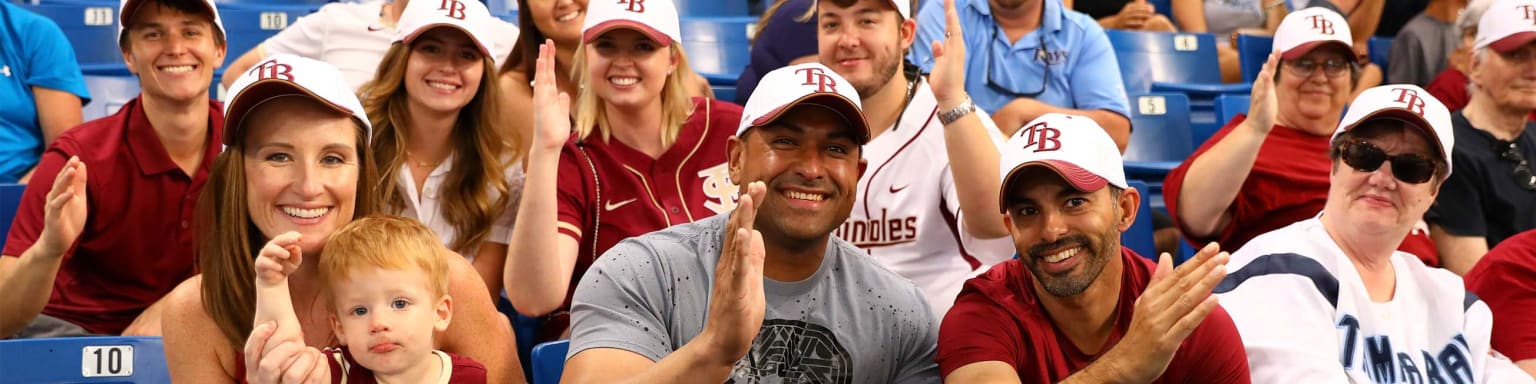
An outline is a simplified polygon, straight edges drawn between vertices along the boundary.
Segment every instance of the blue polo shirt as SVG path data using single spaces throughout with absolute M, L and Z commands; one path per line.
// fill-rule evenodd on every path
M 1032 97 L 1044 103 L 1060 107 L 1086 110 L 1101 109 L 1129 116 L 1127 97 L 1114 53 L 1107 37 L 1097 22 L 1085 14 L 1064 10 L 1060 0 L 1045 0 L 1041 28 L 1027 34 L 1016 42 L 1008 42 L 1005 32 L 995 23 L 987 0 L 955 0 L 966 42 L 966 90 L 977 106 L 992 114 L 1017 97 Z M 943 39 L 945 21 L 942 1 L 925 1 L 917 17 L 917 35 L 908 58 L 928 73 L 933 67 L 931 43 Z
M 6 1 L 0 3 L 0 183 L 13 183 L 37 164 L 43 149 L 43 136 L 31 88 L 35 86 L 63 91 L 80 96 L 83 104 L 89 101 L 89 95 L 73 49 L 60 28 L 53 21 Z

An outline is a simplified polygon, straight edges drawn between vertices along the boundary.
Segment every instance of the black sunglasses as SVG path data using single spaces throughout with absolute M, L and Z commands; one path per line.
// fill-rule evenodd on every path
M 1512 174 L 1515 182 L 1520 186 L 1531 191 L 1536 191 L 1536 176 L 1533 176 L 1532 170 L 1528 161 L 1524 157 L 1515 142 L 1507 142 L 1497 141 L 1494 150 L 1499 153 L 1501 159 L 1515 163 L 1515 167 Z
M 1036 50 L 1036 60 L 1040 61 L 1044 68 L 1042 79 L 1038 90 L 1031 92 L 1021 92 L 1010 87 L 1006 87 L 993 80 L 992 71 L 994 57 L 993 48 L 997 39 L 997 33 L 998 27 L 993 27 L 991 39 L 987 43 L 987 60 L 985 69 L 987 86 L 994 91 L 1005 94 L 1014 98 L 1034 98 L 1046 92 L 1048 82 L 1050 78 L 1050 62 L 1046 59 L 1047 52 L 1044 39 L 1045 33 L 1036 31 L 1039 38 L 1038 46 Z
M 1362 141 L 1354 141 L 1343 144 L 1342 155 L 1344 163 L 1361 172 L 1374 172 L 1385 162 L 1390 161 L 1392 165 L 1392 173 L 1395 178 L 1407 183 L 1418 184 L 1429 181 L 1435 172 L 1435 162 L 1421 155 L 1413 154 L 1388 155 L 1385 151 L 1368 142 Z

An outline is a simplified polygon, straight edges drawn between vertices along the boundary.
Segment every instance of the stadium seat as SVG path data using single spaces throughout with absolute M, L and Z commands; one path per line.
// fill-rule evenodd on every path
M 1119 68 L 1128 93 L 1143 93 L 1154 91 L 1154 87 L 1166 91 L 1213 95 L 1224 93 L 1247 92 L 1247 84 L 1222 84 L 1220 76 L 1214 35 L 1204 34 L 1141 32 L 1109 29 L 1105 31 L 1115 52 Z
M 1152 195 L 1149 187 L 1145 182 L 1138 180 L 1128 180 L 1128 186 L 1137 189 L 1140 193 L 1141 198 L 1140 207 L 1129 229 L 1123 232 L 1121 238 L 1121 244 L 1140 255 L 1156 261 L 1157 257 L 1152 219 L 1152 209 L 1150 203 Z
M 1390 52 L 1393 41 L 1393 37 L 1373 37 L 1368 40 L 1368 55 L 1369 61 L 1379 66 L 1384 76 L 1387 72 L 1390 59 Z
M 3 248 L 6 238 L 8 238 L 8 232 L 18 208 L 21 198 L 25 190 L 26 184 L 0 184 L 0 248 Z
M 722 17 L 751 16 L 747 1 L 739 0 L 673 0 L 681 18 L 700 17 Z M 689 36 L 684 31 L 683 36 Z
M 726 85 L 734 87 L 741 72 L 750 63 L 750 44 L 749 35 L 755 26 L 756 18 L 752 17 L 686 17 L 679 21 L 682 38 L 682 45 L 688 57 L 690 67 L 703 76 L 713 85 Z
M 92 4 L 83 2 L 75 3 L 56 3 L 52 2 L 39 4 L 17 3 L 21 7 L 46 17 L 58 24 L 75 51 L 77 61 L 84 71 L 103 68 L 124 66 L 123 56 L 117 42 L 117 1 L 109 4 L 102 3 Z
M 221 4 L 220 14 L 226 31 L 227 43 L 226 66 L 244 53 L 255 47 L 265 40 L 288 26 L 300 17 L 313 11 L 309 8 L 277 7 L 262 8 L 252 7 L 253 3 L 245 3 L 240 6 Z
M 137 79 L 131 75 L 124 74 L 114 75 L 105 75 L 87 74 L 84 78 L 87 87 L 92 97 L 91 103 L 83 105 L 82 112 L 83 121 L 89 121 L 116 113 L 126 103 L 138 96 L 139 88 Z
M 1229 122 L 1238 114 L 1247 112 L 1251 102 L 1251 96 L 1245 95 L 1223 95 L 1217 97 L 1215 101 L 1215 108 L 1218 124 L 1217 128 L 1224 126 Z M 1203 131 L 1195 130 L 1192 137 L 1194 145 L 1197 148 L 1201 145 L 1214 134 L 1217 130 Z
M 1173 93 L 1132 94 L 1131 116 L 1132 134 L 1124 155 L 1126 177 L 1132 179 L 1161 181 L 1166 174 L 1181 163 L 1192 152 L 1189 119 L 1189 101 L 1185 95 Z
M 531 358 L 534 362 L 532 384 L 559 384 L 569 346 L 569 340 L 562 340 L 539 344 L 533 349 Z
M 166 363 L 163 345 L 160 337 L 80 337 L 40 339 L 0 340 L 0 360 L 5 367 L 0 375 L 0 384 L 79 383 L 170 383 L 170 377 Z
M 1256 79 L 1256 75 L 1262 68 L 1273 48 L 1273 37 L 1242 34 L 1238 34 L 1236 41 L 1236 45 L 1239 52 L 1240 69 L 1243 81 L 1250 84 Z
M 735 100 L 736 94 L 736 87 L 732 85 L 711 85 L 712 90 L 715 99 L 723 101 L 732 102 Z
M 248 9 L 252 8 L 271 7 L 306 8 L 317 9 L 332 0 L 214 0 L 223 16 L 222 12 L 226 9 L 232 7 L 239 7 Z

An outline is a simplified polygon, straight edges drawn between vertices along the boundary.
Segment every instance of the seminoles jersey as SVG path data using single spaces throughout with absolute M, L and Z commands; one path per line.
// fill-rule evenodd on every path
M 734 209 L 737 186 L 729 181 L 727 142 L 734 135 L 741 118 L 742 107 L 726 102 L 694 98 L 694 111 L 683 125 L 675 142 L 658 158 L 653 158 L 616 140 L 604 141 L 597 132 L 582 140 L 572 139 L 564 147 L 560 159 L 557 196 L 559 233 L 578 239 L 579 247 L 575 268 L 563 309 L 568 308 L 570 296 L 584 272 L 595 258 L 621 240 L 679 224 L 692 222 Z M 564 331 L 564 319 L 550 325 L 551 330 Z
M 1318 218 L 1312 218 L 1257 237 L 1233 254 L 1227 268 L 1230 274 L 1213 290 L 1241 333 L 1254 383 L 1333 383 L 1349 381 L 1357 383 L 1527 383 L 1533 380 L 1504 358 L 1491 355 L 1490 338 L 1492 316 L 1487 305 L 1464 289 L 1462 280 L 1449 271 L 1425 267 L 1417 257 L 1395 250 L 1390 261 L 1396 275 L 1395 296 L 1388 302 L 1373 302 L 1354 264 L 1333 241 Z
M 937 103 L 926 81 L 919 81 L 917 89 L 896 125 L 865 144 L 862 150 L 868 167 L 858 182 L 856 201 L 848 220 L 833 233 L 864 250 L 889 269 L 915 282 L 923 291 L 937 318 L 941 318 L 953 303 L 963 284 L 972 272 L 1009 258 L 1013 253 L 1013 243 L 1006 237 L 990 240 L 979 240 L 970 236 L 961 225 L 962 219 L 945 142 L 944 127 L 937 118 Z M 1005 140 L 989 118 L 978 110 L 979 117 L 997 145 L 1001 145 Z
M 438 379 L 429 383 L 438 384 L 483 384 L 487 382 L 487 371 L 481 363 L 469 358 L 440 351 L 434 350 L 431 356 L 439 360 L 438 364 L 442 367 Z M 334 347 L 324 350 L 326 361 L 330 368 L 332 384 L 377 384 L 378 382 L 374 372 L 358 363 L 346 347 Z

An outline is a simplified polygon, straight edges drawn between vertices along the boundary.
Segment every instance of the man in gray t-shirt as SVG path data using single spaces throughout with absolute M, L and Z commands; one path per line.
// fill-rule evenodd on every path
M 571 341 L 564 382 L 676 382 L 939 383 L 935 360 L 938 323 L 915 284 L 886 269 L 848 243 L 830 236 L 833 230 L 848 218 L 863 169 L 861 147 L 870 137 L 853 86 L 826 67 L 814 62 L 768 72 L 745 106 L 741 125 L 729 143 L 730 179 L 744 184 L 735 211 L 622 241 L 598 258 L 579 280 L 571 309 Z

